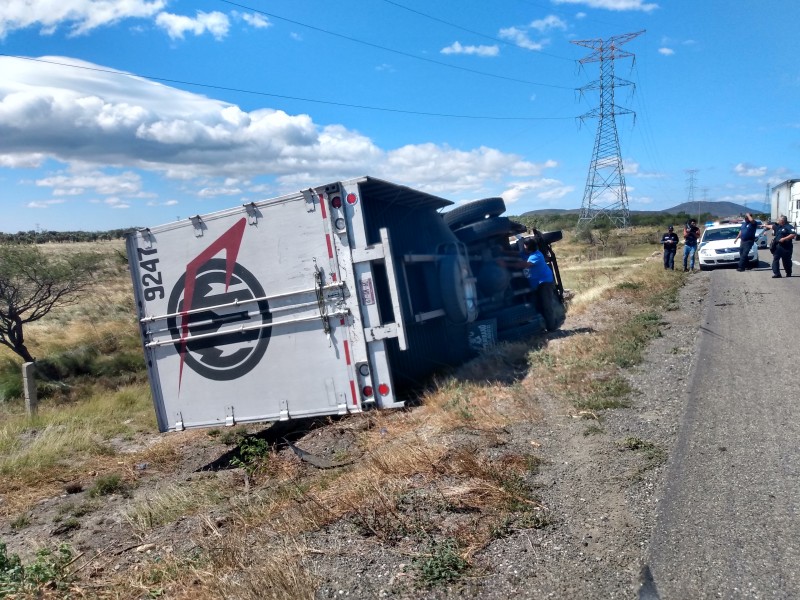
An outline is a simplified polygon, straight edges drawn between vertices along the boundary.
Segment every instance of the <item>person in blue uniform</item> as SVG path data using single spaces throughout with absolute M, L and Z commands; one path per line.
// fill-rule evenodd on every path
M 740 240 L 740 254 L 737 271 L 743 272 L 748 262 L 748 256 L 755 242 L 758 225 L 751 213 L 745 213 L 745 220 L 742 224 L 740 230 L 737 234 L 736 240 Z
M 773 278 L 781 278 L 780 269 L 780 265 L 782 264 L 787 277 L 791 277 L 792 273 L 792 261 L 793 245 L 796 234 L 793 227 L 789 224 L 786 215 L 781 215 L 777 223 L 772 223 L 764 225 L 764 229 L 771 229 L 774 234 L 771 250 L 773 253 L 773 259 L 772 264 Z
M 679 239 L 677 234 L 674 233 L 674 228 L 671 224 L 668 228 L 668 232 L 663 235 L 661 240 L 664 250 L 663 261 L 664 259 L 664 269 L 669 269 L 674 270 L 674 261 L 677 249 Z

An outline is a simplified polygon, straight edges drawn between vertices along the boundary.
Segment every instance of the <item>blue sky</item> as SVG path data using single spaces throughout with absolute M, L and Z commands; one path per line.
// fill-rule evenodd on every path
M 599 105 L 597 94 L 575 92 L 599 76 L 597 63 L 577 64 L 591 51 L 570 42 L 647 31 L 622 47 L 636 57 L 616 62 L 616 75 L 636 85 L 617 89 L 616 102 L 637 115 L 616 117 L 631 209 L 665 209 L 688 199 L 688 169 L 696 169 L 694 199 L 727 200 L 760 207 L 768 186 L 800 175 L 800 75 L 797 28 L 800 6 L 796 0 L 735 1 L 711 0 L 458 0 L 341 0 L 335 3 L 289 0 L 3 0 L 0 11 L 0 231 L 94 229 L 155 225 L 364 174 L 426 190 L 458 202 L 489 196 L 504 196 L 511 214 L 547 207 L 576 208 L 581 204 L 598 121 L 577 119 Z

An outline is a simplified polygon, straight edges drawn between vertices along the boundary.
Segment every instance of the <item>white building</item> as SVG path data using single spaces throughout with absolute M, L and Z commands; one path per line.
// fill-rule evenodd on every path
M 780 215 L 786 215 L 789 223 L 796 228 L 800 225 L 800 179 L 789 179 L 772 188 L 771 195 L 771 220 L 776 221 Z

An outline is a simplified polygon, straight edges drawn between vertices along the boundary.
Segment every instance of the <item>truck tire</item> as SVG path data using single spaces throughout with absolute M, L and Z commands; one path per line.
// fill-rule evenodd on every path
M 545 244 L 552 244 L 563 239 L 563 234 L 561 230 L 555 230 L 557 231 L 544 232 L 541 234 L 542 238 Z
M 488 238 L 499 236 L 505 236 L 509 235 L 511 231 L 515 229 L 513 222 L 506 217 L 492 217 L 455 230 L 454 232 L 457 238 L 465 244 L 471 244 L 482 240 Z
M 451 229 L 455 229 L 489 218 L 501 215 L 506 209 L 504 201 L 501 197 L 492 197 L 479 200 L 458 206 L 443 214 L 443 220 Z
M 484 262 L 478 271 L 477 276 L 478 287 L 485 296 L 491 296 L 497 293 L 502 292 L 509 286 L 511 279 L 511 274 L 508 269 L 493 262 Z
M 528 322 L 534 319 L 542 318 L 537 308 L 534 304 L 526 303 L 508 307 L 500 310 L 487 313 L 481 315 L 481 319 L 496 319 L 497 323 L 497 330 L 503 330 L 510 329 Z
M 502 341 L 520 341 L 525 340 L 535 335 L 540 334 L 545 332 L 546 328 L 544 321 L 541 315 L 537 315 L 535 319 L 525 324 L 513 328 L 498 332 L 498 339 Z
M 565 320 L 565 311 L 563 305 L 560 301 L 553 283 L 542 283 L 535 291 L 536 300 L 547 330 L 552 332 L 558 329 Z
M 477 292 L 466 259 L 459 255 L 443 255 L 439 262 L 439 282 L 442 301 L 442 307 L 448 319 L 455 324 L 464 324 L 475 320 L 477 316 Z

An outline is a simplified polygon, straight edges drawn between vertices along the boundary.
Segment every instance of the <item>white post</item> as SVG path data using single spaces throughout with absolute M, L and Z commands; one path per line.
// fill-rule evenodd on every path
M 25 404 L 26 412 L 28 416 L 36 416 L 38 403 L 36 383 L 34 375 L 35 365 L 33 362 L 27 362 L 22 365 L 23 386 L 24 390 Z

